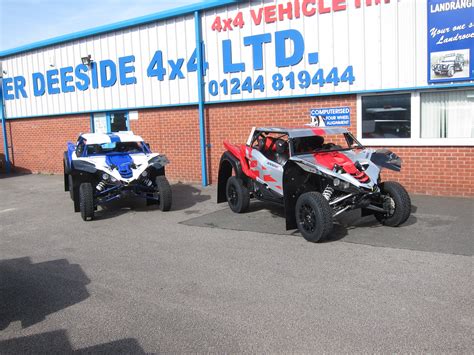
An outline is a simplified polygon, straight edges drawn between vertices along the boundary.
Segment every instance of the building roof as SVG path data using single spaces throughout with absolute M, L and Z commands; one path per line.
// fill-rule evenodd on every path
M 124 29 L 141 25 L 148 23 L 191 14 L 197 11 L 202 11 L 227 5 L 237 3 L 241 0 L 212 0 L 181 7 L 135 18 L 89 29 L 36 42 L 11 49 L 0 51 L 0 59 L 9 56 L 33 50 L 79 39 Z
M 90 133 L 82 134 L 81 137 L 86 140 L 86 145 L 101 144 L 105 144 L 115 142 L 143 142 L 142 137 L 134 134 L 130 131 L 125 132 L 109 133 L 106 134 L 104 133 Z
M 346 133 L 349 131 L 345 128 L 339 127 L 318 127 L 309 126 L 305 127 L 294 128 L 274 127 L 259 127 L 255 130 L 261 131 L 278 133 L 287 134 L 290 138 L 294 138 L 310 136 L 317 135 L 324 136 L 329 135 L 333 135 Z

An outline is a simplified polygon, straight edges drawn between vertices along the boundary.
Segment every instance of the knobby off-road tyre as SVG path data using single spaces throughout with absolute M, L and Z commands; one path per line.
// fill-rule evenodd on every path
M 391 206 L 392 211 L 384 213 L 375 213 L 374 215 L 377 220 L 384 225 L 394 227 L 401 225 L 408 219 L 411 213 L 411 200 L 405 188 L 399 183 L 391 181 L 388 181 L 381 184 L 381 194 L 385 197 L 384 208 Z
M 164 176 L 157 176 L 155 182 L 156 180 L 156 184 L 157 190 L 159 194 L 159 206 L 160 210 L 164 211 L 168 211 L 171 209 L 172 201 L 172 192 L 171 187 L 166 177 Z
M 333 229 L 333 225 L 332 210 L 327 200 L 319 192 L 308 192 L 301 194 L 296 203 L 295 210 L 297 226 L 304 238 L 308 241 L 313 242 L 317 242 L 323 239 L 331 233 Z
M 93 188 L 91 183 L 81 183 L 79 190 L 79 199 L 81 216 L 84 221 L 92 220 L 94 216 L 94 203 Z
M 227 181 L 226 186 L 226 195 L 229 206 L 232 211 L 236 213 L 243 213 L 247 211 L 249 206 L 250 200 L 250 195 L 248 189 L 243 184 L 242 180 L 232 175 Z

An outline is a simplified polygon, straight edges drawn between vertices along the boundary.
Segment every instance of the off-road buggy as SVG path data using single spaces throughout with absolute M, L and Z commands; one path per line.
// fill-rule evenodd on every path
M 287 230 L 298 228 L 307 241 L 317 242 L 330 234 L 333 228 L 333 218 L 346 211 L 361 208 L 363 215 L 373 214 L 383 224 L 389 226 L 398 226 L 407 220 L 411 212 L 411 203 L 409 195 L 399 183 L 390 181 L 380 182 L 380 168 L 386 168 L 397 171 L 401 170 L 401 159 L 390 151 L 383 149 L 374 151 L 363 147 L 350 132 L 342 128 L 316 128 L 309 127 L 292 129 L 278 128 L 253 128 L 245 145 L 236 145 L 224 141 L 225 150 L 220 161 L 218 180 L 218 203 L 227 201 L 231 210 L 238 213 L 246 212 L 251 198 L 273 202 L 284 206 Z
M 172 196 L 170 185 L 165 176 L 165 165 L 169 163 L 166 156 L 151 152 L 149 147 L 140 136 L 135 135 L 131 132 L 121 132 L 112 134 L 94 133 L 80 134 L 76 144 L 68 142 L 67 149 L 64 153 L 64 185 L 65 191 L 69 191 L 74 204 L 74 212 L 80 212 L 83 220 L 93 219 L 94 213 L 98 206 L 128 196 L 138 196 L 146 199 L 147 205 L 158 204 L 161 210 L 167 211 L 171 208 Z

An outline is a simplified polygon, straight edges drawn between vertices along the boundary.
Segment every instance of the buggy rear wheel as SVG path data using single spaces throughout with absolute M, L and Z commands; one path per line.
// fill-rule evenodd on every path
M 383 207 L 386 211 L 383 213 L 375 213 L 374 215 L 377 220 L 384 225 L 394 227 L 401 225 L 408 219 L 411 213 L 411 200 L 405 188 L 399 183 L 391 181 L 388 181 L 381 184 L 381 190 L 383 201 Z
M 163 211 L 168 211 L 171 209 L 172 201 L 172 194 L 171 187 L 166 177 L 167 176 L 162 175 L 156 177 L 156 184 L 157 190 L 159 194 L 159 208 Z
M 81 216 L 84 221 L 92 220 L 94 216 L 94 203 L 93 188 L 91 183 L 81 183 L 79 190 L 79 199 Z
M 317 242 L 324 238 L 331 233 L 333 226 L 332 210 L 327 201 L 319 192 L 307 192 L 300 195 L 296 203 L 295 209 L 296 217 L 297 227 L 305 239 L 311 242 Z
M 250 195 L 247 187 L 244 186 L 242 180 L 232 175 L 227 181 L 226 186 L 226 197 L 230 208 L 233 212 L 238 213 L 242 213 L 247 211 L 249 206 L 250 200 Z

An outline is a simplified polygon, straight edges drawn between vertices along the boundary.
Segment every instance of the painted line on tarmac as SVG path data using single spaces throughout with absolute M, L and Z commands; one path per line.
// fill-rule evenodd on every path
M 17 210 L 17 208 L 7 208 L 9 209 L 0 210 L 0 214 L 3 213 L 9 212 Z

